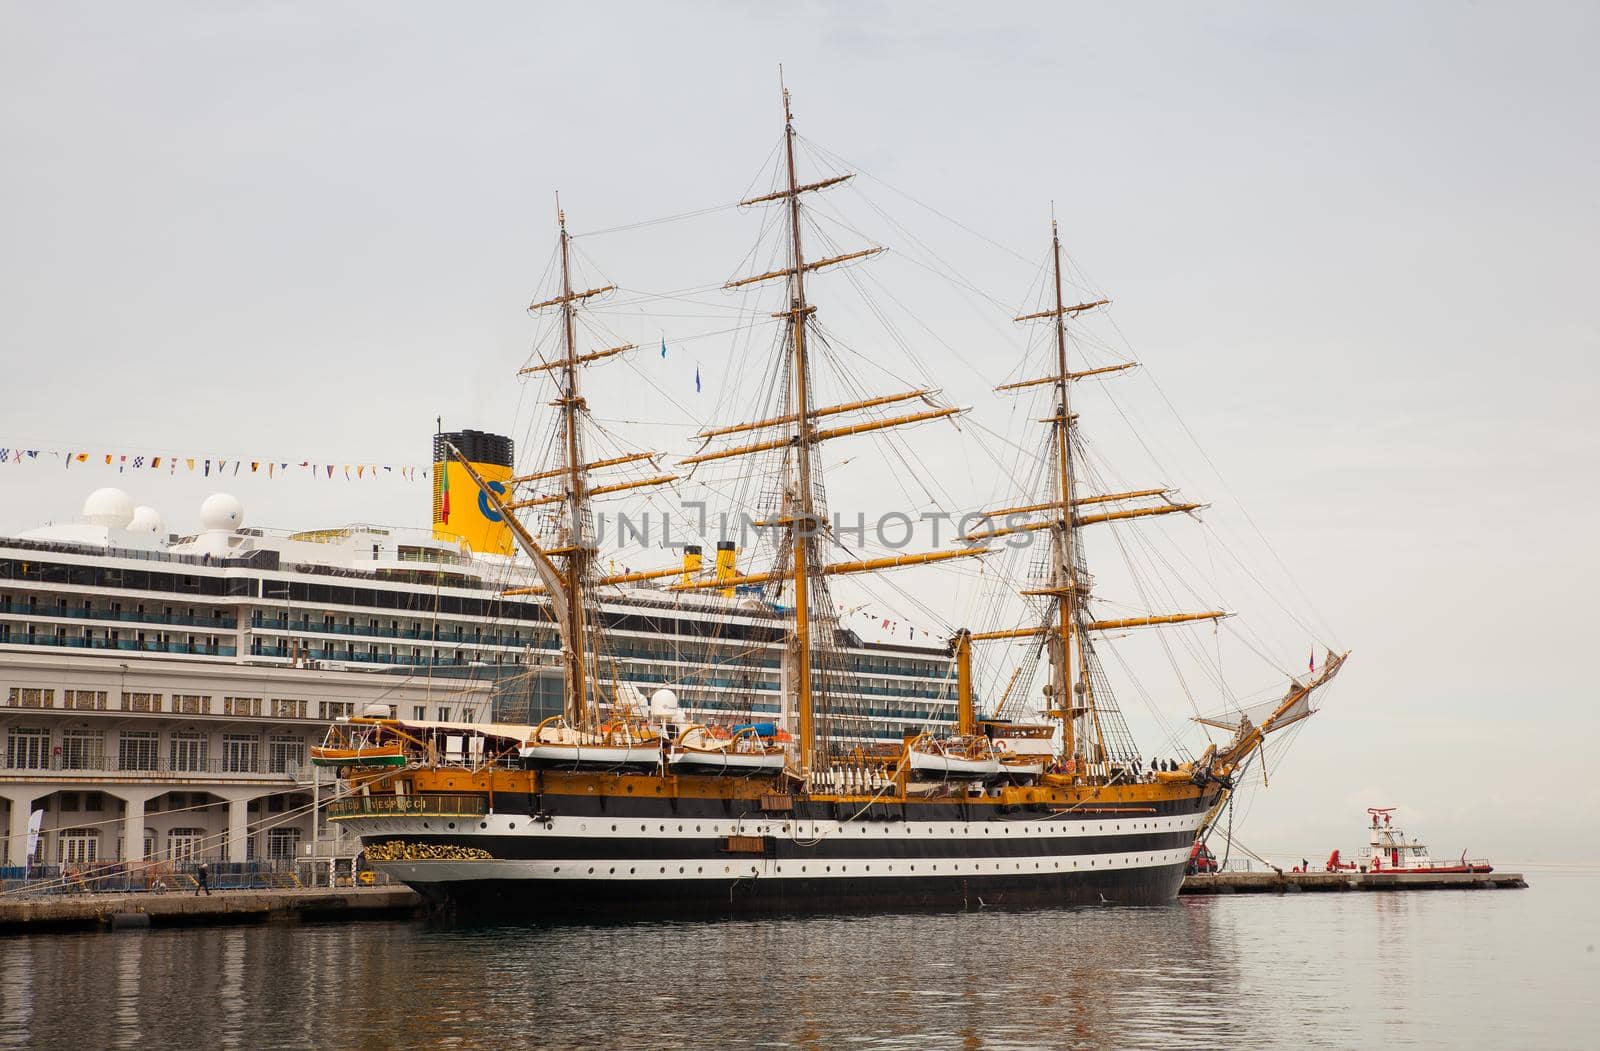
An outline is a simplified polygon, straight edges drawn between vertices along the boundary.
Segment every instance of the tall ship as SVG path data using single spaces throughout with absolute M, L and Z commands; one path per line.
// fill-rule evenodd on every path
M 1093 525 L 1195 510 L 1163 487 L 1092 492 L 1086 484 L 1074 384 L 1112 368 L 1074 369 L 1068 328 L 1104 303 L 1067 301 L 1059 237 L 1053 228 L 1045 305 L 1016 319 L 1048 332 L 1048 374 L 1003 386 L 1043 396 L 1043 437 L 1013 503 L 988 510 L 948 548 L 874 555 L 845 546 L 829 510 L 823 445 L 961 416 L 930 388 L 888 392 L 835 381 L 854 397 L 824 405 L 821 374 L 846 356 L 821 322 L 810 287 L 817 272 L 877 255 L 879 246 L 807 254 L 811 195 L 847 181 L 846 173 L 800 181 L 795 127 L 787 93 L 774 187 L 740 203 L 765 210 L 779 265 L 727 281 L 727 289 L 778 286 L 783 294 L 764 307 L 779 326 L 755 418 L 705 428 L 677 470 L 610 482 L 601 472 L 646 461 L 649 454 L 617 448 L 591 452 L 595 423 L 583 390 L 585 367 L 629 350 L 584 342 L 586 303 L 610 290 L 574 281 L 565 215 L 559 215 L 557 287 L 532 307 L 555 317 L 553 348 L 525 370 L 548 382 L 549 460 L 527 475 L 531 492 L 499 492 L 454 449 L 445 450 L 513 534 L 550 605 L 563 671 L 562 711 L 543 720 L 470 727 L 427 720 L 354 718 L 335 727 L 327 755 L 341 765 L 341 794 L 328 816 L 361 841 L 368 862 L 444 907 L 491 917 L 555 917 L 623 911 L 678 916 L 739 912 L 1100 902 L 1159 903 L 1175 898 L 1195 839 L 1216 817 L 1268 735 L 1301 721 L 1345 657 L 1330 652 L 1266 703 L 1203 721 L 1228 735 L 1189 760 L 1146 761 L 1114 700 L 1099 641 L 1108 633 L 1223 619 L 1224 609 L 1100 615 L 1084 537 Z M 689 715 L 671 683 L 628 683 L 611 671 L 623 642 L 604 620 L 593 501 L 615 493 L 670 484 L 717 463 L 739 463 L 741 504 L 767 531 L 756 564 L 720 581 L 704 573 L 661 569 L 674 602 L 732 585 L 760 598 L 781 634 L 778 705 L 768 718 L 734 721 Z M 1011 580 L 1025 611 L 1021 624 L 959 627 L 945 642 L 954 672 L 954 719 L 903 720 L 892 742 L 862 733 L 871 713 L 833 583 L 917 566 L 986 564 L 1005 541 L 1038 541 L 1032 574 Z M 973 650 L 999 641 L 1024 651 L 1008 687 L 985 701 L 974 687 Z M 1013 687 L 1038 671 L 1044 679 L 1037 716 Z

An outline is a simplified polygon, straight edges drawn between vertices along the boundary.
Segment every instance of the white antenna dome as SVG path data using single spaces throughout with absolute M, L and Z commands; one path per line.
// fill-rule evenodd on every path
M 210 496 L 202 503 L 200 510 L 201 526 L 208 531 L 233 531 L 243 526 L 244 522 L 243 509 L 241 502 L 230 494 L 218 493 Z
M 131 519 L 127 527 L 131 531 L 146 532 L 159 535 L 165 532 L 165 526 L 163 518 L 155 508 L 142 505 L 134 508 Z
M 652 693 L 650 699 L 650 714 L 652 718 L 671 718 L 680 714 L 679 701 L 674 692 L 666 688 L 659 688 Z
M 86 499 L 82 509 L 82 517 L 93 524 L 119 529 L 126 528 L 133 519 L 135 511 L 134 501 L 129 494 L 119 488 L 108 487 L 94 490 Z

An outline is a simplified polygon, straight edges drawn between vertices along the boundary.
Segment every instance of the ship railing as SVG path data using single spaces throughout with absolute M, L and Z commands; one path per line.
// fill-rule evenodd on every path
M 487 796 L 462 794 L 409 794 L 405 795 L 384 795 L 354 796 L 333 801 L 327 808 L 327 815 L 330 820 L 375 816 L 411 816 L 478 817 L 488 813 Z

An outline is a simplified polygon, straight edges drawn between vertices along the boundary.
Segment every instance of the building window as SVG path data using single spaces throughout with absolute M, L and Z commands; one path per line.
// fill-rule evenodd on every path
M 204 734 L 175 732 L 171 735 L 169 748 L 170 770 L 174 772 L 205 772 L 207 768 L 207 740 Z
M 353 713 L 353 702 L 321 701 L 319 707 L 321 720 L 332 721 L 342 718 L 347 718 Z
M 70 865 L 91 864 L 99 860 L 99 831 L 94 829 L 83 829 L 63 829 L 58 833 L 57 846 L 57 864 Z
M 224 734 L 223 739 L 223 771 L 231 773 L 256 773 L 258 758 L 258 737 L 253 735 Z
M 210 704 L 210 696 L 199 695 L 174 694 L 172 698 L 172 711 L 176 714 L 189 714 L 194 715 L 209 714 Z
M 183 827 L 170 829 L 167 839 L 167 856 L 174 861 L 194 860 L 203 852 L 205 834 L 203 829 Z
M 290 737 L 275 737 L 269 740 L 269 769 L 270 773 L 297 775 L 305 760 L 305 744 L 301 739 Z
M 124 771 L 155 771 L 158 767 L 158 734 L 153 731 L 122 731 L 119 736 L 118 761 L 118 769 Z
M 125 694 L 125 709 L 129 711 L 151 713 L 162 711 L 162 695 L 158 693 L 139 692 Z
M 266 857 L 273 860 L 291 860 L 297 856 L 301 830 L 297 828 L 271 828 L 266 831 Z
M 62 768 L 74 770 L 99 770 L 105 767 L 105 731 L 68 729 L 63 732 L 62 753 Z
M 54 689 L 38 688 L 10 687 L 8 693 L 8 705 L 12 707 L 33 708 L 54 708 L 54 697 L 55 693 Z
M 414 721 L 426 721 L 426 705 L 415 705 L 413 712 Z
M 107 692 L 103 691 L 67 689 L 64 693 L 64 707 L 68 709 L 87 710 L 107 710 Z
M 262 698 L 256 697 L 225 697 L 223 711 L 225 715 L 259 717 L 262 712 Z
M 6 764 L 9 769 L 48 769 L 50 752 L 50 734 L 48 729 L 13 727 L 8 730 Z
M 437 711 L 437 719 L 442 722 L 449 721 L 449 709 L 443 706 L 440 706 Z
M 287 699 L 279 698 L 273 700 L 273 716 L 279 718 L 307 718 L 308 701 L 301 699 Z

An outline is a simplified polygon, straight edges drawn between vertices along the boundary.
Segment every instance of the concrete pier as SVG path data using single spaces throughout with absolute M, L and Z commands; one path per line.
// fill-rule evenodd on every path
M 134 929 L 146 926 L 164 927 L 273 922 L 310 922 L 413 917 L 423 911 L 420 897 L 406 887 L 365 887 L 359 888 L 217 891 L 208 896 L 189 893 L 155 893 L 55 895 L 0 899 L 0 932 L 88 929 Z
M 1436 873 L 1284 872 L 1263 871 L 1259 872 L 1228 872 L 1187 876 L 1179 893 L 1189 895 L 1212 894 L 1379 891 L 1455 890 L 1524 888 L 1528 886 L 1521 873 Z

